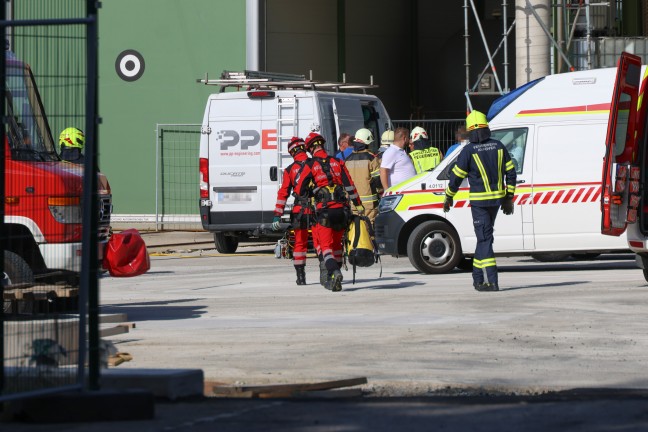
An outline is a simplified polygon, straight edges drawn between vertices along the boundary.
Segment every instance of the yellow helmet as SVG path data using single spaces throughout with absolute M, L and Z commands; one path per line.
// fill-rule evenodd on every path
M 83 132 L 77 128 L 73 127 L 69 127 L 62 131 L 59 137 L 59 145 L 61 146 L 74 147 L 82 149 L 84 148 L 85 141 L 85 137 Z
M 475 110 L 468 115 L 466 119 L 466 130 L 469 131 L 482 128 L 488 128 L 488 122 L 485 114 L 481 112 Z

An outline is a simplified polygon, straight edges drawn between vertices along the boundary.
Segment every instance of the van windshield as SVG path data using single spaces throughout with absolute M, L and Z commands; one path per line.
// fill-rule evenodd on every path
M 531 81 L 496 99 L 491 105 L 488 111 L 487 116 L 487 120 L 490 122 L 493 118 L 514 101 L 524 93 L 544 79 L 542 76 L 541 78 Z
M 491 130 L 491 138 L 501 141 L 508 151 L 510 155 L 517 174 L 523 173 L 524 161 L 528 132 L 528 128 L 512 128 L 510 129 Z M 457 150 L 452 152 L 448 158 L 445 166 L 437 177 L 440 180 L 449 180 L 449 172 L 454 167 L 455 161 L 461 151 Z
M 56 152 L 37 88 L 32 74 L 28 66 L 18 61 L 6 61 L 6 114 L 8 119 L 7 132 L 7 137 L 13 160 L 26 161 L 56 161 L 60 160 Z

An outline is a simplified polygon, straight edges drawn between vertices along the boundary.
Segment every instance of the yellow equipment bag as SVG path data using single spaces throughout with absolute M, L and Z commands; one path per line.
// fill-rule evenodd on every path
M 379 261 L 379 254 L 374 239 L 374 234 L 371 223 L 367 217 L 363 216 L 353 215 L 345 235 L 344 244 L 348 261 L 353 267 L 353 280 L 355 283 L 355 271 L 356 267 L 368 267 Z

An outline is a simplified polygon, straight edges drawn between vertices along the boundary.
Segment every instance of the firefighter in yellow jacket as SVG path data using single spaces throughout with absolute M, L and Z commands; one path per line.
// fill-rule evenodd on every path
M 373 135 L 370 130 L 363 128 L 356 132 L 353 143 L 354 151 L 345 159 L 345 164 L 358 192 L 367 216 L 372 224 L 377 215 L 379 198 L 374 182 L 372 182 L 372 173 L 379 172 L 380 166 L 379 162 L 373 153 L 369 152 L 368 147 L 374 140 Z
M 439 149 L 431 145 L 427 132 L 421 127 L 415 127 L 412 131 L 410 137 L 410 156 L 414 164 L 417 174 L 418 174 L 424 171 L 430 171 L 436 167 L 442 160 L 443 156 Z

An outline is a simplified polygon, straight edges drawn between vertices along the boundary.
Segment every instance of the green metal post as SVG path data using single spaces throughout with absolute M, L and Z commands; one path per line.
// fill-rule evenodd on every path
M 98 310 L 99 306 L 99 289 L 97 269 L 98 263 L 98 184 L 97 175 L 98 135 L 97 130 L 98 122 L 98 24 L 97 11 L 99 3 L 95 0 L 87 0 L 87 16 L 91 21 L 86 25 L 87 88 L 86 99 L 86 128 L 85 133 L 88 144 L 85 148 L 85 155 L 84 172 L 85 186 L 83 192 L 83 228 L 82 235 L 84 250 L 82 259 L 81 288 L 86 290 L 88 297 L 88 390 L 99 390 L 100 366 Z
M 337 62 L 338 68 L 337 75 L 337 79 L 340 83 L 343 79 L 343 75 L 346 70 L 346 34 L 345 27 L 346 23 L 345 16 L 345 0 L 337 0 Z

